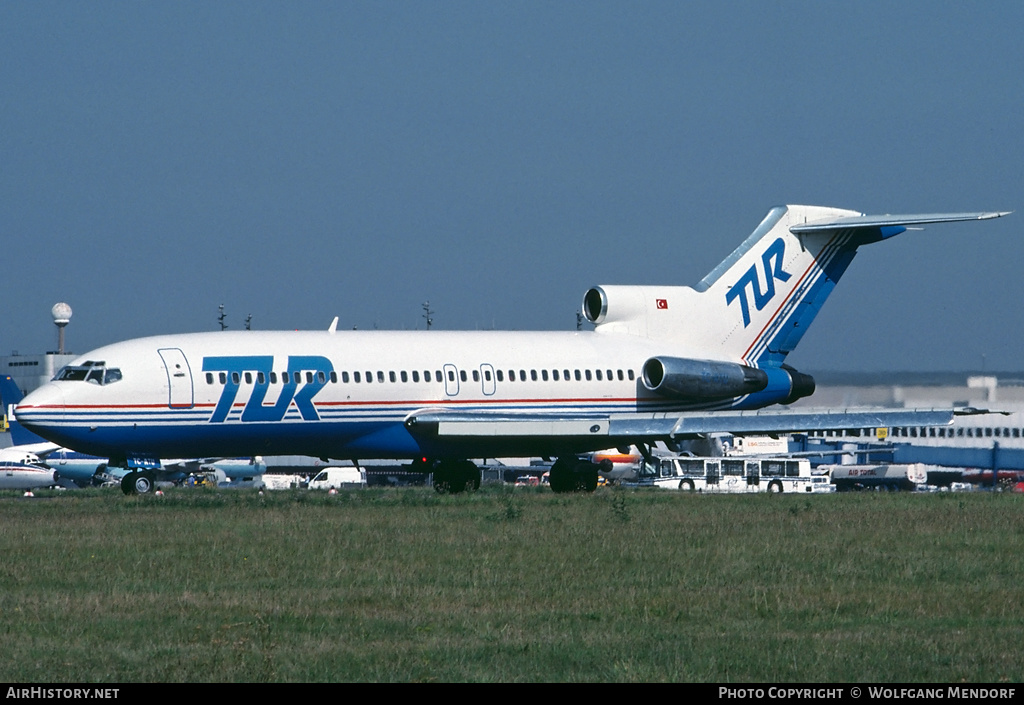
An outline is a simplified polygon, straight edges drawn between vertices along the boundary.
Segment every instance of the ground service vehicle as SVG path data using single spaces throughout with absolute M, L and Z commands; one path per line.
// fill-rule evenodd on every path
M 312 490 L 323 489 L 335 489 L 365 487 L 367 483 L 365 470 L 353 467 L 329 467 L 324 469 L 309 482 L 308 488 Z
M 644 463 L 640 478 L 641 484 L 652 484 L 658 487 L 688 491 L 734 493 L 767 492 L 775 493 L 812 492 L 833 492 L 834 488 L 827 475 L 812 475 L 809 461 L 785 458 L 745 458 L 668 456 Z

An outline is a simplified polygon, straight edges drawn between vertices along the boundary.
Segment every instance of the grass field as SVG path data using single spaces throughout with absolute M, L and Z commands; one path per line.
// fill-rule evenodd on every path
M 336 495 L 172 489 L 163 496 L 125 497 L 118 492 L 81 491 L 26 498 L 0 494 L 0 682 L 272 681 L 407 681 L 1020 682 L 1024 676 L 1024 597 L 1020 589 L 1024 550 L 1024 496 L 992 493 L 699 496 L 661 491 L 601 490 L 591 495 L 555 495 L 547 491 L 495 487 L 464 496 L 440 496 L 427 489 L 350 491 Z

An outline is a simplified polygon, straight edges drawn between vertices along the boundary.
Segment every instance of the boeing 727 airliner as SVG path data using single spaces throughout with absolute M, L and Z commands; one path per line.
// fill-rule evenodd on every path
M 814 380 L 784 364 L 861 245 L 882 241 L 915 225 L 996 218 L 1004 212 L 868 216 L 853 211 L 809 206 L 773 207 L 749 238 L 695 286 L 595 286 L 585 293 L 582 311 L 595 328 L 587 332 L 336 331 L 304 332 L 217 332 L 143 338 L 103 347 L 78 358 L 16 407 L 17 420 L 50 441 L 135 468 L 160 457 L 299 455 L 336 459 L 405 458 L 432 472 L 437 489 L 455 491 L 479 484 L 479 471 L 467 458 L 503 456 L 557 456 L 550 476 L 555 492 L 595 487 L 597 466 L 577 460 L 577 453 L 636 444 L 642 449 L 659 440 L 678 440 L 726 430 L 738 434 L 880 426 L 947 424 L 953 412 L 789 413 L 756 410 L 812 394 Z M 152 485 L 152 471 L 140 470 L 126 475 L 126 491 L 147 491 Z

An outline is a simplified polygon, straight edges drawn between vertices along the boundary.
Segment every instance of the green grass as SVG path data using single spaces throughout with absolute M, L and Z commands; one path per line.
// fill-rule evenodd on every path
M 26 499 L 0 494 L 0 682 L 277 681 L 425 681 L 1018 682 L 1022 679 L 1024 496 L 992 493 L 703 496 L 657 491 L 601 490 L 592 495 L 555 496 L 546 490 L 488 488 L 476 494 L 443 497 L 425 489 L 268 493 L 175 489 L 160 497 L 125 497 L 117 492 L 83 491 Z

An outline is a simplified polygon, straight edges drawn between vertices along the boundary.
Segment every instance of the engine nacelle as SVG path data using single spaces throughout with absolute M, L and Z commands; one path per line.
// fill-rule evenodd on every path
M 791 391 L 789 396 L 781 401 L 782 404 L 789 404 L 799 399 L 813 394 L 816 387 L 813 377 L 799 372 L 787 365 L 782 365 L 782 370 L 790 376 L 791 382 Z
M 596 325 L 635 320 L 643 317 L 647 312 L 647 301 L 642 287 L 634 286 L 595 286 L 588 290 L 584 296 L 583 305 L 583 312 L 587 320 Z M 614 306 L 612 302 L 613 297 L 615 301 Z
M 741 396 L 758 392 L 768 387 L 769 378 L 766 372 L 760 369 L 735 363 L 667 357 L 655 357 L 647 360 L 642 368 L 642 379 L 646 388 L 666 398 L 697 401 L 709 401 Z
M 771 367 L 761 370 L 767 374 L 768 382 L 767 386 L 760 391 L 750 395 L 744 402 L 745 408 L 760 408 L 776 404 L 790 404 L 798 399 L 814 394 L 815 384 L 813 377 L 799 372 L 787 365 L 782 365 L 778 367 Z

